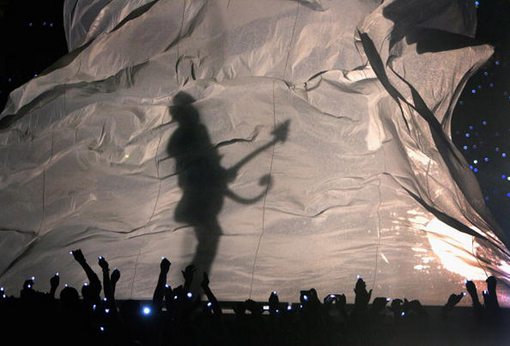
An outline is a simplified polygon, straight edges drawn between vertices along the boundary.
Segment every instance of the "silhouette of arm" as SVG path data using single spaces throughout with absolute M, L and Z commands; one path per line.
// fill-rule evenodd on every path
M 110 279 L 112 288 L 113 295 L 115 295 L 116 285 L 118 281 L 120 278 L 120 272 L 118 269 L 114 269 L 112 272 Z
M 184 279 L 185 280 L 184 285 L 184 292 L 189 292 L 191 285 L 193 280 L 194 274 L 196 270 L 195 266 L 192 264 L 191 264 L 187 266 L 184 271 L 181 271 Z
M 472 300 L 472 305 L 475 311 L 475 315 L 480 318 L 482 316 L 483 308 L 479 300 L 479 299 L 476 286 L 473 281 L 466 281 L 466 289 L 468 292 Z
M 485 307 L 486 305 L 487 310 L 493 313 L 497 312 L 500 308 L 497 296 L 496 288 L 497 284 L 497 280 L 494 276 L 490 276 L 486 279 L 487 287 L 487 291 L 483 292 L 484 301 Z
M 74 258 L 81 266 L 85 272 L 89 281 L 91 287 L 93 287 L 98 297 L 102 287 L 98 276 L 97 275 L 88 264 L 80 248 L 71 252 Z
M 167 275 L 171 265 L 170 261 L 164 257 L 163 257 L 160 264 L 160 272 L 158 280 L 153 296 L 153 300 L 152 300 L 154 308 L 160 311 L 163 305 L 163 299 L 165 295 L 165 286 L 167 279 Z
M 54 299 L 55 298 L 55 294 L 60 282 L 59 274 L 57 272 L 50 280 L 50 290 L 49 294 L 50 298 Z
M 103 287 L 105 298 L 107 299 L 107 303 L 110 307 L 112 309 L 116 312 L 116 304 L 115 300 L 114 293 L 110 279 L 109 266 L 108 262 L 106 261 L 104 257 L 100 256 L 98 262 L 98 263 L 102 270 L 103 274 Z
M 451 294 L 446 304 L 442 307 L 441 314 L 442 317 L 445 318 L 447 317 L 449 312 L 458 304 L 463 297 L 464 297 L 465 293 L 461 293 L 459 294 Z

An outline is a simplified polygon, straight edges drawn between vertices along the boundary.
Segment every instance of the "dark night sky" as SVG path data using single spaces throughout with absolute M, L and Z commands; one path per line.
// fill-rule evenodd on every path
M 477 4 L 479 24 L 476 37 L 481 41 L 492 44 L 495 48 L 495 54 L 491 59 L 468 83 L 455 110 L 453 120 L 453 140 L 466 157 L 479 181 L 489 207 L 502 227 L 510 235 L 510 220 L 505 216 L 510 207 L 510 44 L 510 15 L 510 0 L 472 0 Z M 40 73 L 59 58 L 67 53 L 62 21 L 62 10 L 63 0 L 28 1 L 24 0 L 0 0 L 0 38 L 3 47 L 0 53 L 0 110 L 4 106 L 9 92 Z

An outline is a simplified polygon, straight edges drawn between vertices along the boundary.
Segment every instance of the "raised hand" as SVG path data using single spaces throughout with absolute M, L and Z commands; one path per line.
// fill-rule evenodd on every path
M 34 283 L 34 279 L 33 278 L 25 280 L 24 284 L 23 285 L 23 289 L 29 289 L 29 290 L 33 289 Z
M 487 287 L 487 293 L 486 295 L 484 291 L 484 302 L 488 309 L 489 309 L 493 312 L 499 311 L 500 307 L 499 304 L 496 290 L 497 282 L 496 278 L 494 276 L 490 276 L 486 279 Z
M 58 273 L 55 273 L 50 280 L 50 286 L 52 290 L 57 288 L 58 287 L 60 282 L 60 278 Z
M 337 295 L 337 306 L 345 307 L 346 305 L 346 298 L 345 294 L 339 294 L 341 295 Z
M 167 274 L 169 270 L 171 265 L 171 262 L 165 257 L 163 257 L 160 264 L 160 270 L 161 272 Z
M 181 271 L 183 276 L 185 280 L 185 282 L 187 282 L 191 283 L 193 279 L 194 274 L 196 271 L 195 265 L 191 264 L 187 266 L 184 271 Z
M 462 293 L 458 294 L 451 294 L 445 306 L 446 307 L 451 309 L 452 308 L 458 304 L 463 297 L 464 297 L 465 293 Z
M 457 294 L 451 294 L 446 304 L 446 306 L 452 307 L 456 306 L 465 295 L 464 291 L 463 293 Z
M 104 257 L 100 256 L 98 258 L 98 263 L 100 267 L 101 267 L 103 271 L 108 271 L 109 269 L 109 265 L 107 261 L 106 261 Z
M 71 251 L 71 253 L 76 261 L 81 264 L 86 262 L 86 260 L 80 248 L 75 250 Z
M 475 285 L 473 281 L 468 280 L 465 285 L 466 287 L 466 289 L 472 298 L 476 296 L 478 298 L 476 285 Z
M 289 130 L 290 120 L 286 120 L 286 121 L 278 125 L 272 132 L 275 141 L 285 142 L 287 138 L 288 132 Z

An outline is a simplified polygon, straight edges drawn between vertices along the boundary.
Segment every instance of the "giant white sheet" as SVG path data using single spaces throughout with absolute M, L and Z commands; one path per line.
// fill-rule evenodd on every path
M 491 47 L 474 43 L 475 15 L 472 1 L 456 0 L 335 0 L 206 0 L 107 1 L 66 0 L 64 18 L 70 52 L 46 72 L 14 91 L 1 117 L 0 146 L 0 283 L 12 292 L 18 288 L 26 277 L 35 275 L 42 290 L 53 272 L 60 272 L 62 281 L 80 287 L 86 276 L 67 252 L 80 247 L 92 264 L 100 254 L 123 273 L 116 292 L 119 298 L 151 298 L 162 255 L 172 260 L 170 285 L 181 283 L 180 271 L 192 261 L 210 273 L 212 285 L 220 300 L 264 299 L 275 289 L 283 299 L 297 300 L 299 289 L 316 287 L 320 294 L 343 291 L 352 302 L 352 288 L 359 273 L 376 296 L 419 298 L 426 304 L 444 304 L 450 293 L 462 291 L 464 279 L 483 280 L 491 273 L 509 282 L 509 256 L 503 235 L 488 212 L 474 176 L 449 136 L 452 110 L 467 79 L 492 54 Z

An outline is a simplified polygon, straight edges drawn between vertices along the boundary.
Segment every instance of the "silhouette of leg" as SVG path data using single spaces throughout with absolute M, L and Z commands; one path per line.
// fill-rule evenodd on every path
M 192 263 L 196 266 L 197 270 L 196 280 L 195 284 L 199 284 L 203 272 L 209 273 L 216 255 L 220 238 L 222 231 L 218 222 L 215 217 L 214 219 L 210 220 L 202 225 L 195 227 L 195 234 L 198 242 Z

